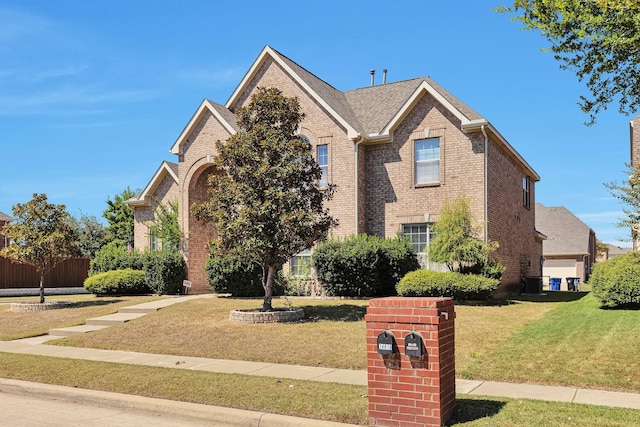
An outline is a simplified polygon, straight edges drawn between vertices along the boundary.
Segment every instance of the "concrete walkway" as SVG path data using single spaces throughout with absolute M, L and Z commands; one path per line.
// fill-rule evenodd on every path
M 104 350 L 47 345 L 47 341 L 64 336 L 88 332 L 131 320 L 170 305 L 196 298 L 212 298 L 214 295 L 194 295 L 189 296 L 169 298 L 120 309 L 119 313 L 88 320 L 86 325 L 51 330 L 49 335 L 12 341 L 0 341 L 0 352 L 28 354 L 66 358 L 161 367 L 222 373 L 240 374 L 292 379 L 362 385 L 367 385 L 367 375 L 366 371 L 275 364 L 271 363 L 239 361 L 121 351 Z M 640 409 L 640 394 L 586 389 L 571 387 L 535 385 L 456 379 L 456 390 L 459 395 L 489 396 L 577 403 L 626 408 Z

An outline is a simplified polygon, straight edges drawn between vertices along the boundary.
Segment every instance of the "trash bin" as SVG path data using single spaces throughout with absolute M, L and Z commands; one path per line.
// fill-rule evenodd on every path
M 560 289 L 561 282 L 561 278 L 555 278 L 551 277 L 549 281 L 551 291 L 559 291 Z
M 539 277 L 533 276 L 531 277 L 526 277 L 525 286 L 525 293 L 530 294 L 540 294 L 542 291 L 542 277 Z
M 579 287 L 579 280 L 581 280 L 577 277 L 567 277 L 566 279 L 569 292 L 570 291 L 578 291 Z

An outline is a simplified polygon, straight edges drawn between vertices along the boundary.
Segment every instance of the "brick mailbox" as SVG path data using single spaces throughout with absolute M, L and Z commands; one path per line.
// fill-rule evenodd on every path
M 400 426 L 405 427 L 440 426 L 452 415 L 455 405 L 455 367 L 454 328 L 455 314 L 453 301 L 449 298 L 418 298 L 391 297 L 370 300 L 366 316 L 368 372 L 369 422 L 371 426 Z

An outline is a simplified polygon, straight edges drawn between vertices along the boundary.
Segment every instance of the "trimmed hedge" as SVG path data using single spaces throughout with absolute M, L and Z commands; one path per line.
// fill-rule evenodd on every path
M 147 284 L 146 279 L 146 275 L 144 271 L 129 269 L 114 270 L 96 274 L 85 279 L 84 286 L 89 292 L 98 295 L 120 295 L 147 294 L 151 292 Z
M 604 262 L 596 263 L 589 281 L 594 295 L 604 307 L 635 307 L 640 306 L 640 252 L 634 251 L 621 256 L 613 258 Z
M 364 297 L 387 296 L 396 294 L 395 286 L 402 277 L 408 272 L 420 268 L 414 251 L 408 240 L 399 238 L 387 239 L 378 236 L 358 235 L 348 237 L 343 240 L 330 239 L 319 244 L 312 256 L 312 262 L 318 279 L 327 294 L 331 296 Z
M 455 272 L 438 272 L 426 270 L 419 270 L 408 273 L 401 279 L 396 288 L 398 295 L 408 297 L 452 297 L 456 300 L 484 300 L 488 299 L 492 292 L 496 290 L 500 282 L 496 279 L 487 278 L 482 276 L 476 275 L 463 274 Z
M 216 293 L 229 293 L 236 297 L 257 297 L 264 296 L 265 292 L 262 283 L 262 270 L 257 264 L 249 262 L 238 257 L 234 256 L 219 257 L 211 256 L 207 261 L 205 267 L 208 283 L 212 291 Z M 273 294 L 276 295 L 275 288 Z
M 123 247 L 109 243 L 99 250 L 90 264 L 89 276 L 109 271 L 126 269 L 141 270 L 146 273 L 146 278 L 150 292 L 161 294 L 180 294 L 183 282 L 186 277 L 186 264 L 180 252 L 170 251 L 147 251 L 143 252 L 136 250 L 128 251 Z

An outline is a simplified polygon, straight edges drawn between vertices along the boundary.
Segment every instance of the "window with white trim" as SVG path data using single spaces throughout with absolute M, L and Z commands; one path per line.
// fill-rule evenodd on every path
M 322 175 L 318 184 L 321 187 L 328 187 L 328 145 L 324 144 L 325 145 L 318 145 L 316 148 L 316 156 L 317 162 L 322 172 Z
M 434 223 L 415 223 L 413 224 L 402 224 L 402 235 L 408 239 L 417 255 L 422 268 L 429 269 L 429 263 L 427 255 L 431 240 L 436 236 L 432 229 Z
M 159 249 L 158 246 L 158 239 L 154 232 L 151 232 L 149 236 L 150 240 L 149 245 L 151 251 L 156 251 Z
M 305 249 L 297 254 L 291 258 L 289 263 L 290 267 L 290 274 L 293 276 L 308 277 L 311 273 L 311 252 L 309 249 Z
M 415 185 L 436 184 L 440 183 L 440 137 L 414 140 L 414 179 Z

